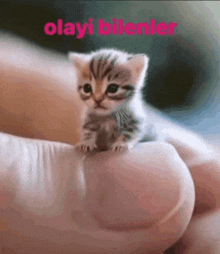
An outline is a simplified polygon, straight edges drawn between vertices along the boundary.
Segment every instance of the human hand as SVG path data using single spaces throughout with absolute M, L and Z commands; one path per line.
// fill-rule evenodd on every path
M 58 252 L 95 253 L 99 250 L 109 253 L 127 253 L 131 252 L 142 253 L 160 253 L 177 240 L 185 229 L 191 217 L 194 200 L 194 194 L 192 180 L 187 169 L 186 165 L 190 168 L 196 187 L 197 197 L 195 211 L 203 211 L 208 208 L 215 209 L 219 204 L 218 191 L 219 181 L 218 175 L 219 167 L 216 158 L 216 152 L 196 135 L 171 124 L 163 119 L 156 119 L 154 124 L 161 126 L 161 131 L 170 137 L 170 143 L 175 147 L 176 151 L 168 145 L 157 143 L 148 143 L 142 146 L 141 150 L 135 150 L 131 153 L 113 156 L 111 152 L 101 154 L 82 160 L 82 155 L 75 152 L 73 146 L 65 144 L 36 140 L 41 139 L 54 140 L 75 145 L 79 140 L 78 122 L 81 116 L 81 110 L 80 101 L 76 98 L 74 77 L 69 77 L 68 71 L 70 67 L 64 59 L 58 58 L 51 54 L 39 52 L 25 45 L 6 40 L 0 50 L 2 75 L 0 77 L 1 92 L 0 97 L 0 130 L 5 132 L 36 139 L 24 139 L 5 134 L 1 134 L 1 169 L 2 184 L 1 189 L 3 216 L 1 223 L 1 230 L 4 237 L 5 252 L 9 251 L 29 253 L 37 247 L 40 253 Z M 40 182 L 32 182 L 43 177 L 44 185 L 40 189 Z M 205 175 L 206 184 L 211 192 L 203 188 Z M 121 209 L 117 212 L 110 210 L 117 207 Z M 120 221 L 118 216 L 124 214 Z M 155 199 L 150 198 L 153 192 Z M 204 173 L 209 172 L 209 177 Z M 126 168 L 121 167 L 126 164 Z
M 166 123 L 164 121 L 163 130 L 163 134 L 169 137 L 169 141 L 175 148 L 189 169 L 194 182 L 196 197 L 194 210 L 192 218 L 186 231 L 176 244 L 170 249 L 165 252 L 167 254 L 171 253 L 182 254 L 213 254 L 220 253 L 219 223 L 220 219 L 219 213 L 220 209 L 220 158 L 220 151 L 218 147 L 211 143 L 209 144 L 196 134 L 178 126 Z
M 130 153 L 117 155 L 113 152 L 102 153 L 85 158 L 85 155 L 76 151 L 73 146 L 60 143 L 20 138 L 6 134 L 0 134 L 1 180 L 1 198 L 2 216 L 1 220 L 2 242 L 2 253 L 10 252 L 15 253 L 105 253 L 160 253 L 177 240 L 183 233 L 190 219 L 194 201 L 192 180 L 185 165 L 171 146 L 164 144 L 149 143 Z

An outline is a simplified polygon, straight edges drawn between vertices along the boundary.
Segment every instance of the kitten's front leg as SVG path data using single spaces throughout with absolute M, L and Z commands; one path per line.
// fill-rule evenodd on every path
M 80 147 L 82 151 L 86 153 L 86 152 L 90 152 L 94 150 L 96 147 L 97 149 L 96 140 L 97 136 L 97 132 L 96 131 L 92 131 L 88 129 L 84 129 L 82 135 L 82 141 L 77 144 L 77 147 Z
M 124 134 L 123 136 L 123 134 L 119 136 L 111 147 L 113 151 L 121 152 L 125 152 L 124 151 L 132 149 L 139 140 L 139 138 L 134 138 L 131 140 L 127 140 L 129 139 L 128 135 Z
M 139 132 L 136 126 L 134 127 L 136 128 L 128 128 L 127 130 L 123 131 L 122 131 L 121 135 L 117 138 L 115 142 L 112 146 L 112 150 L 122 152 L 126 150 L 128 150 L 132 149 L 135 145 L 140 139 L 139 134 Z
M 128 149 L 128 147 L 126 141 L 126 137 L 124 135 L 120 135 L 116 140 L 111 147 L 112 150 L 115 151 L 122 152 Z

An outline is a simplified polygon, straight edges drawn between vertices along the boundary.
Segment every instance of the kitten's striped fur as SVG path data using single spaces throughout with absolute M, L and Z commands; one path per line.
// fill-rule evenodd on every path
M 82 139 L 79 145 L 84 152 L 95 150 L 99 151 L 111 149 L 113 150 L 122 151 L 135 144 L 141 137 L 143 130 L 144 116 L 140 91 L 143 85 L 148 63 L 148 58 L 144 55 L 133 55 L 118 50 L 110 49 L 104 49 L 88 54 L 69 53 L 69 56 L 77 71 L 78 79 L 78 92 L 81 98 L 85 103 L 87 107 L 86 113 L 82 125 Z

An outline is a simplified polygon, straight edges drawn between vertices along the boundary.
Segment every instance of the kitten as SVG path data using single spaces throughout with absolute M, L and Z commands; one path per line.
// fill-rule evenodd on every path
M 141 89 L 143 86 L 149 59 L 146 55 L 139 54 L 135 55 L 112 49 L 103 49 L 89 54 L 69 53 L 69 58 L 73 63 L 77 72 L 78 80 L 78 92 L 80 97 L 84 102 L 87 107 L 82 124 L 82 135 L 81 142 L 77 144 L 84 152 L 112 150 L 121 152 L 134 146 L 143 136 L 145 129 L 144 124 L 146 121 L 146 114 L 144 112 L 141 95 Z

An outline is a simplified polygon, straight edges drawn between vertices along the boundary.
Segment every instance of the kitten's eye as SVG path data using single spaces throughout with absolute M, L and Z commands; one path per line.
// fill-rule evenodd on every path
M 83 87 L 84 92 L 86 93 L 90 93 L 92 90 L 92 88 L 90 84 L 85 84 Z
M 110 93 L 116 93 L 118 91 L 119 87 L 118 85 L 114 84 L 110 84 L 107 89 L 107 92 Z

